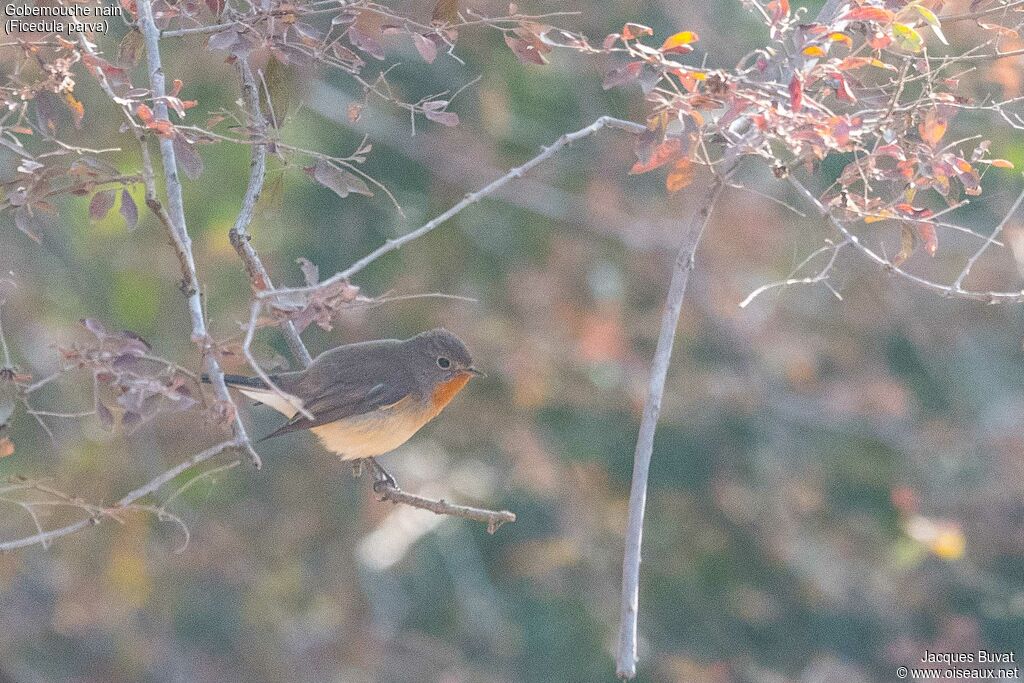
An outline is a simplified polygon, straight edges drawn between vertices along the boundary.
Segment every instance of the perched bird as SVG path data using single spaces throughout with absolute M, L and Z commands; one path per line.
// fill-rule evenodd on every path
M 434 329 L 405 340 L 386 339 L 344 345 L 324 352 L 305 369 L 270 376 L 271 380 L 288 398 L 276 392 L 258 377 L 225 375 L 225 382 L 247 396 L 267 405 L 288 417 L 288 422 L 264 438 L 268 438 L 307 428 L 317 436 L 325 448 L 346 460 L 369 459 L 379 456 L 399 447 L 442 410 L 473 376 L 483 375 L 474 366 L 469 351 L 458 337 L 444 329 Z M 296 409 L 296 403 L 313 415 L 311 420 Z

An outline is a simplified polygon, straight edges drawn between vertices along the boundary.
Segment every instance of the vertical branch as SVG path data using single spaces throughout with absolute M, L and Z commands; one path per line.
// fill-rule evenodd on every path
M 255 207 L 263 188 L 266 170 L 267 147 L 266 143 L 267 123 L 261 109 L 259 88 L 247 56 L 238 56 L 238 68 L 241 76 L 243 97 L 248 111 L 249 125 L 253 135 L 261 140 L 252 145 L 249 183 L 238 215 L 229 235 L 230 242 L 244 263 L 253 291 L 273 290 L 272 281 L 256 250 L 250 243 L 251 235 L 248 231 Z M 288 320 L 282 323 L 282 331 L 291 352 L 305 367 L 313 361 L 293 322 Z
M 212 341 L 207 332 L 203 311 L 200 284 L 197 276 L 191 241 L 185 219 L 182 188 L 178 174 L 176 157 L 172 137 L 160 137 L 159 145 L 164 174 L 169 220 L 166 225 L 182 268 L 182 290 L 186 297 L 192 324 L 192 340 L 199 346 L 204 358 L 205 367 L 218 400 L 230 407 L 233 434 L 238 444 L 246 450 L 257 468 L 261 467 L 261 460 L 253 448 L 225 384 L 222 370 L 212 348 Z M 137 4 L 140 29 L 143 35 L 147 59 L 149 80 L 153 98 L 153 109 L 157 119 L 168 120 L 168 109 L 166 98 L 165 78 L 162 68 L 159 45 L 160 35 L 154 19 L 150 0 L 140 0 Z M 148 152 L 143 144 L 144 154 Z
M 682 242 L 674 266 L 661 323 L 660 333 L 651 367 L 647 396 L 635 451 L 626 533 L 620 615 L 620 626 L 617 654 L 617 673 L 619 677 L 630 679 L 636 676 L 638 598 L 642 540 L 648 478 L 654 440 L 668 368 L 670 363 L 676 331 L 689 276 L 694 266 L 695 252 L 713 209 L 724 187 L 724 178 L 716 178 L 713 188 L 699 211 L 695 214 Z
M 9 368 L 13 367 L 11 355 L 3 328 L 2 313 L 3 301 L 0 299 L 0 351 L 2 351 L 3 361 L 0 365 L 0 369 Z

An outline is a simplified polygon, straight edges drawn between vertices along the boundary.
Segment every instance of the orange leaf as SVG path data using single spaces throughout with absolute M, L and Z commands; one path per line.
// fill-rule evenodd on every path
M 1014 168 L 1014 164 L 1008 160 L 1002 159 L 995 159 L 990 161 L 991 166 L 998 168 L 1012 169 Z
M 72 112 L 74 123 L 76 128 L 80 128 L 85 112 L 83 104 L 78 100 L 74 96 L 70 91 L 65 94 L 65 100 Z
M 168 119 L 154 119 L 146 124 L 146 127 L 154 132 L 157 136 L 168 138 L 174 135 L 173 125 Z
M 12 455 L 15 451 L 14 443 L 7 437 L 2 437 L 4 438 L 0 438 L 0 458 L 4 458 Z
M 918 125 L 918 130 L 922 140 L 934 148 L 940 142 L 946 131 L 947 125 L 946 119 L 941 118 L 936 109 L 932 109 L 927 112 L 924 120 Z
M 139 103 L 136 107 L 135 113 L 144 124 L 149 124 L 154 118 L 152 110 L 146 104 Z
M 666 164 L 674 158 L 682 148 L 682 144 L 680 138 L 669 138 L 655 148 L 647 162 L 637 161 L 632 167 L 629 172 L 631 174 L 640 174 L 648 172 L 658 168 Z
M 882 31 L 876 31 L 868 41 L 870 46 L 871 47 L 876 50 L 881 50 L 886 48 L 893 42 L 891 37 Z
M 666 178 L 666 188 L 669 193 L 674 193 L 679 191 L 689 185 L 693 180 L 695 173 L 694 165 L 689 158 L 683 157 L 676 161 Z
M 827 55 L 826 51 L 822 47 L 818 45 L 810 45 L 802 49 L 802 53 L 807 56 L 816 57 L 826 57 Z

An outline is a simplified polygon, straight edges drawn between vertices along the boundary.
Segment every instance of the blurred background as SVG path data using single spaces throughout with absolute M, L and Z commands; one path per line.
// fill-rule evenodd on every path
M 191 532 L 142 512 L 0 558 L 0 679 L 15 681 L 611 681 L 631 458 L 679 229 L 707 191 L 706 179 L 667 197 L 659 174 L 631 177 L 632 141 L 609 131 L 563 151 L 537 171 L 363 272 L 355 281 L 370 296 L 443 293 L 476 300 L 425 298 L 345 311 L 330 332 L 312 327 L 303 335 L 314 354 L 339 344 L 445 326 L 465 339 L 488 378 L 473 382 L 436 421 L 382 462 L 408 491 L 517 512 L 518 521 L 489 536 L 482 525 L 374 501 L 370 487 L 303 433 L 261 443 L 262 472 L 245 463 L 200 479 L 168 504 Z M 751 190 L 727 189 L 706 234 L 685 306 L 654 450 L 640 600 L 640 681 L 889 682 L 896 667 L 931 651 L 1024 651 L 1024 308 L 945 300 L 886 276 L 851 253 L 842 254 L 831 281 L 842 301 L 821 285 L 772 290 L 739 309 L 752 289 L 780 279 L 832 234 L 820 220 L 800 217 L 758 191 L 811 211 L 765 168 L 752 162 L 738 179 Z M 363 168 L 393 191 L 406 216 L 401 218 L 383 195 L 340 198 L 291 164 L 273 161 L 251 233 L 277 284 L 302 284 L 299 256 L 333 274 L 388 239 L 413 229 L 558 138 L 607 114 L 643 121 L 645 108 L 632 91 L 600 89 L 605 63 L 555 51 L 548 66 L 523 66 L 494 31 L 464 30 L 453 58 L 424 64 L 407 40 L 386 41 L 392 87 L 407 101 L 471 84 L 451 104 L 463 123 L 455 129 L 420 120 L 412 136 L 407 115 L 372 97 L 355 124 L 346 113 L 363 93 L 339 73 L 273 62 L 266 68 L 286 142 L 345 156 L 366 136 L 374 148 Z M 91 342 L 82 317 L 144 336 L 157 354 L 199 371 L 175 259 L 162 228 L 146 210 L 132 234 L 116 212 L 90 223 L 87 198 L 66 199 L 34 244 L 0 216 L 3 327 L 17 364 L 38 379 L 60 367 L 60 348 Z M 160 416 L 129 431 L 105 431 L 97 418 L 45 418 L 53 439 L 19 407 L 8 432 L 17 450 L 0 461 L 0 476 L 27 475 L 94 504 L 110 502 L 224 435 L 200 410 Z M 202 145 L 203 175 L 184 182 L 186 208 L 213 335 L 235 340 L 248 313 L 249 283 L 227 238 L 249 175 L 247 147 Z M 737 2 L 614 1 L 521 4 L 522 12 L 581 11 L 558 22 L 597 38 L 633 20 L 655 27 L 658 39 L 682 29 L 697 30 L 708 65 L 727 67 L 767 39 L 766 29 Z M 182 97 L 201 102 L 195 121 L 238 98 L 236 71 L 198 37 L 165 40 L 165 72 L 185 83 Z M 138 168 L 137 153 L 95 84 L 82 71 L 83 128 L 62 124 L 68 140 L 127 149 L 103 158 L 128 173 Z M 992 172 L 983 179 L 984 194 L 948 218 L 987 235 L 1020 192 L 1017 174 Z M 994 250 L 972 275 L 979 289 L 1019 289 L 1024 215 L 1007 223 L 1007 248 Z M 941 230 L 938 256 L 912 256 L 907 268 L 949 283 L 979 241 Z M 992 140 L 992 154 L 1024 166 L 1024 137 L 978 115 L 953 121 L 948 139 L 978 134 Z M 51 412 L 92 410 L 89 372 L 68 373 L 32 398 Z M 1022 95 L 1020 59 L 980 65 L 966 88 L 977 97 Z M 32 518 L 6 504 L 0 516 L 3 540 L 34 533 Z M 239 399 L 251 432 L 260 437 L 278 425 L 277 414 Z M 265 330 L 256 349 L 269 366 L 289 355 L 279 334 Z M 899 249 L 898 228 L 882 223 L 865 227 L 865 236 L 892 254 Z M 429 18 L 430 4 L 399 2 L 395 11 Z M 60 508 L 40 511 L 48 527 L 76 517 Z M 116 26 L 99 47 L 112 55 L 125 28 Z M 194 473 L 161 489 L 157 501 L 174 494 Z M 0 151 L 0 171 L 9 177 L 16 163 Z M 841 166 L 810 182 L 823 190 Z M 956 25 L 946 35 L 968 37 L 972 26 Z M 482 12 L 502 13 L 497 3 L 477 3 Z M 230 453 L 207 466 L 230 465 Z

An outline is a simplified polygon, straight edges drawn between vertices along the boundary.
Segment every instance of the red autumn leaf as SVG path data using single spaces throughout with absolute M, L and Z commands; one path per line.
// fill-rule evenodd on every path
M 115 201 L 115 191 L 111 189 L 98 192 L 92 197 L 89 206 L 89 213 L 90 219 L 97 221 L 103 219 L 114 205 Z
M 623 28 L 621 35 L 623 39 L 630 40 L 649 35 L 653 35 L 653 29 L 643 25 L 635 23 L 627 23 Z
M 855 8 L 840 18 L 841 20 L 856 21 L 872 21 L 884 23 L 890 22 L 895 16 L 892 11 L 878 7 L 864 6 Z
M 792 111 L 796 112 L 800 111 L 802 107 L 803 91 L 803 87 L 800 75 L 798 74 L 794 74 L 789 84 L 788 88 L 790 96 L 790 103 Z
M 772 24 L 776 24 L 783 18 L 789 16 L 790 10 L 789 0 L 772 0 L 767 4 L 767 9 L 770 14 Z
M 202 173 L 204 169 L 202 158 L 191 143 L 183 135 L 175 134 L 173 140 L 173 145 L 177 160 L 186 176 L 191 180 L 197 179 Z
M 429 109 L 425 109 L 424 112 L 425 117 L 430 120 L 441 124 L 448 127 L 456 127 L 459 123 L 459 116 L 454 112 Z
M 543 50 L 539 47 L 546 47 L 539 40 L 535 41 L 519 38 L 506 34 L 504 38 L 506 43 L 519 60 L 520 62 L 541 65 L 548 64 L 547 60 L 543 54 Z
M 130 231 L 134 230 L 138 222 L 138 207 L 131 194 L 126 189 L 121 192 L 121 204 L 119 212 L 124 219 L 128 230 Z
M 836 95 L 838 99 L 848 102 L 854 103 L 858 100 L 850 88 L 847 81 L 844 77 L 840 76 L 837 79 Z
M 380 41 L 366 33 L 355 24 L 348 29 L 346 34 L 350 43 L 355 47 L 375 58 L 379 60 L 384 60 L 386 56 L 384 48 Z
M 434 41 L 421 34 L 413 33 L 413 41 L 416 48 L 423 60 L 429 64 L 433 63 L 437 55 L 437 46 Z
M 923 243 L 926 251 L 930 256 L 934 257 L 937 250 L 937 236 L 935 226 L 929 223 L 923 222 L 917 222 L 916 225 L 917 232 Z
M 606 90 L 629 83 L 638 78 L 642 69 L 643 63 L 639 61 L 632 61 L 621 67 L 612 70 L 607 73 L 602 83 L 602 87 Z
M 459 18 L 458 14 L 459 6 L 458 0 L 438 0 L 434 8 L 432 15 L 432 22 L 442 24 L 453 24 L 458 22 Z
M 678 138 L 668 138 L 654 149 L 649 158 L 646 162 L 638 161 L 632 166 L 629 172 L 631 174 L 640 174 L 648 172 L 663 166 L 676 157 L 682 148 L 682 141 Z

